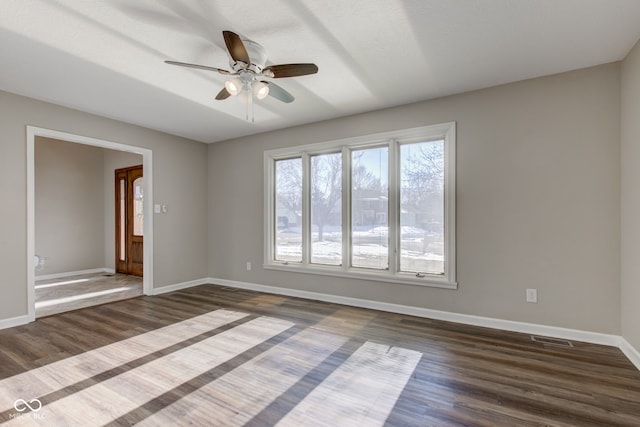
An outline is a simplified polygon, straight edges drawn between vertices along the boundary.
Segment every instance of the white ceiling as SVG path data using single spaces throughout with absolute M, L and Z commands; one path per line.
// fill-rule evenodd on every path
M 393 106 L 624 59 L 640 36 L 640 0 L 269 0 L 0 0 L 0 89 L 204 142 L 211 142 Z M 225 77 L 216 73 L 163 64 L 166 59 L 230 69 L 221 30 L 231 30 L 261 44 L 268 52 L 270 64 L 312 62 L 319 66 L 319 74 L 276 80 L 297 99 L 289 105 L 269 97 L 255 106 L 255 124 L 245 121 L 245 106 L 237 97 L 218 102 L 214 98 L 223 85 Z

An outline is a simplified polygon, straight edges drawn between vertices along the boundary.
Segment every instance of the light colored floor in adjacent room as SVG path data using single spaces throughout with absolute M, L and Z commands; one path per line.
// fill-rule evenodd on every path
M 137 297 L 143 294 L 142 277 L 119 274 L 100 273 L 94 274 L 68 277 L 39 281 L 35 282 L 35 301 L 36 317 L 40 317 L 121 300 Z

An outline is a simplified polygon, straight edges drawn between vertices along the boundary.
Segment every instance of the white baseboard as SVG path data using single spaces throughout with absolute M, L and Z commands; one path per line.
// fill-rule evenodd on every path
M 635 366 L 640 370 L 640 355 L 622 336 L 536 324 L 498 319 L 429 309 L 355 298 L 263 285 L 215 278 L 210 278 L 208 283 L 243 289 L 322 301 L 352 306 L 415 316 L 433 319 L 523 333 L 586 342 L 596 344 L 619 347 Z
M 211 283 L 211 278 L 203 278 L 191 281 L 165 286 L 153 289 L 152 295 L 158 295 L 166 293 L 184 289 L 192 287 Z
M 35 281 L 49 280 L 67 277 L 92 274 L 98 274 L 102 273 L 109 274 L 114 274 L 116 270 L 108 268 L 94 268 L 96 269 L 91 269 L 59 273 L 45 275 L 35 276 Z
M 640 370 L 640 352 L 631 345 L 624 337 L 620 337 L 620 341 L 619 348 L 636 367 Z
M 28 315 L 25 315 L 21 316 L 4 319 L 0 319 L 0 329 L 5 329 L 26 324 L 31 322 L 32 321 L 29 317 Z

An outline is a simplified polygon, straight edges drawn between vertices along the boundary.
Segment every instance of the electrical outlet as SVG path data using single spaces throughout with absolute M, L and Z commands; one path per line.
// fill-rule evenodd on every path
M 529 288 L 527 289 L 526 290 L 526 301 L 529 303 L 537 303 L 537 289 Z
M 246 264 L 246 270 L 249 271 L 251 270 L 251 262 L 247 261 Z

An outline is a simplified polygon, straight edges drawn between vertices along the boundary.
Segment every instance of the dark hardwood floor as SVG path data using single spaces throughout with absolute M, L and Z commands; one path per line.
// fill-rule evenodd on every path
M 570 348 L 536 342 L 528 335 L 319 302 L 215 286 L 202 286 L 153 297 L 141 297 L 46 317 L 24 326 L 0 330 L 0 421 L 12 425 L 228 425 L 267 426 L 271 425 L 510 426 L 640 426 L 640 373 L 617 348 L 574 342 Z

